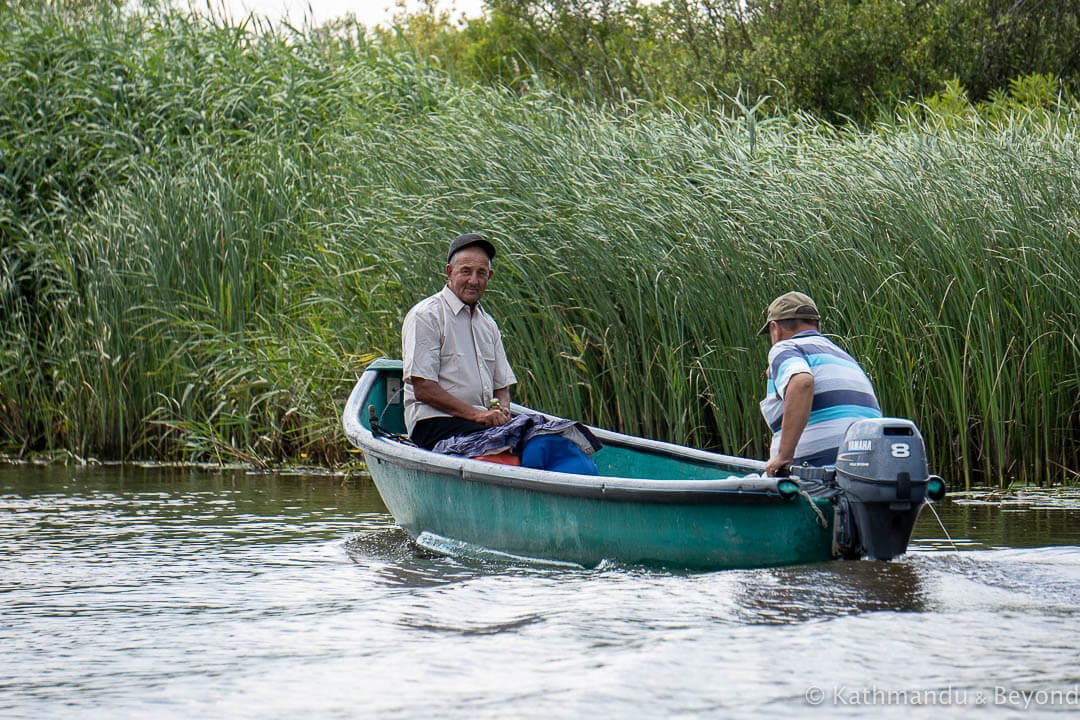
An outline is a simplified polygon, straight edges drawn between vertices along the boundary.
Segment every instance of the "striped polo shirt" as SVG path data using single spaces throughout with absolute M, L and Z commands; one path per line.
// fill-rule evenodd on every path
M 771 453 L 775 455 L 780 446 L 784 405 L 783 398 L 793 375 L 810 372 L 814 380 L 814 395 L 810 417 L 795 450 L 796 461 L 823 451 L 838 448 L 849 426 L 858 419 L 882 417 L 882 413 L 871 382 L 857 362 L 846 352 L 816 331 L 811 330 L 799 333 L 772 346 L 768 356 L 767 393 L 760 405 L 764 418 L 773 433 Z

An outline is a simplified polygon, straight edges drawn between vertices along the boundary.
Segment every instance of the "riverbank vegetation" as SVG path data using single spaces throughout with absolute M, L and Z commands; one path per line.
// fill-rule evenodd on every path
M 938 0 L 912 3 L 892 0 L 485 0 L 485 15 L 456 21 L 451 12 L 399 13 L 393 26 L 375 33 L 384 45 L 399 43 L 422 57 L 434 59 L 460 82 L 476 81 L 520 88 L 531 88 L 538 79 L 567 96 L 619 103 L 631 98 L 690 106 L 725 104 L 730 97 L 754 98 L 766 115 L 806 112 L 829 121 L 851 118 L 868 122 L 891 114 L 896 103 L 932 95 L 950 81 L 961 85 L 977 102 L 1001 94 L 1015 78 L 1036 74 L 1052 76 L 1073 92 L 1080 88 L 1080 6 L 1071 0 Z
M 1051 76 L 1022 76 L 991 98 L 975 102 L 958 82 L 865 125 L 835 125 L 805 113 L 767 114 L 749 101 L 687 107 L 671 103 L 581 101 L 534 82 L 529 88 L 465 84 L 409 54 L 392 54 L 357 30 L 270 31 L 164 10 L 132 14 L 0 7 L 0 447 L 18 457 L 61 448 L 84 458 L 340 463 L 349 456 L 339 412 L 359 372 L 374 356 L 398 356 L 399 324 L 409 305 L 442 286 L 445 244 L 461 230 L 485 231 L 501 248 L 486 301 L 503 328 L 517 375 L 516 400 L 595 424 L 740 455 L 764 456 L 768 437 L 758 411 L 767 342 L 755 336 L 768 301 L 790 288 L 811 292 L 824 311 L 825 325 L 870 371 L 886 412 L 918 422 L 935 468 L 953 484 L 1076 481 L 1080 458 L 1080 107 Z

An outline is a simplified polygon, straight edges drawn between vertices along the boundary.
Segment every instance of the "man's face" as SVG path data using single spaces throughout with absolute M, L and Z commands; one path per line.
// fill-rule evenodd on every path
M 773 346 L 778 342 L 783 339 L 783 329 L 780 324 L 774 321 L 769 323 L 768 330 L 768 335 Z
M 458 251 L 446 267 L 447 273 L 447 284 L 450 288 L 461 301 L 469 305 L 475 305 L 484 293 L 487 284 L 493 273 L 487 255 L 480 246 L 471 246 Z

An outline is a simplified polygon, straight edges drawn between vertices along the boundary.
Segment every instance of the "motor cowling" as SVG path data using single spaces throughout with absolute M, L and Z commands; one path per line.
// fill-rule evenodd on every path
M 840 447 L 835 465 L 837 485 L 840 489 L 835 527 L 838 550 L 845 557 L 868 557 L 881 560 L 889 560 L 905 552 L 918 514 L 927 500 L 938 500 L 946 494 L 942 479 L 929 473 L 923 439 L 915 424 L 908 419 L 876 418 L 857 421 L 850 426 Z

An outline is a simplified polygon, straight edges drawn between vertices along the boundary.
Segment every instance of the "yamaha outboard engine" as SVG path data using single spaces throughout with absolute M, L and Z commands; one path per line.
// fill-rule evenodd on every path
M 848 430 L 839 450 L 835 465 L 837 486 L 842 490 L 836 499 L 834 538 L 839 554 L 847 558 L 868 557 L 881 560 L 888 560 L 905 553 L 916 518 L 926 500 L 938 500 L 945 496 L 945 484 L 939 476 L 929 475 L 923 439 L 913 422 L 905 419 L 880 418 L 856 421 Z

